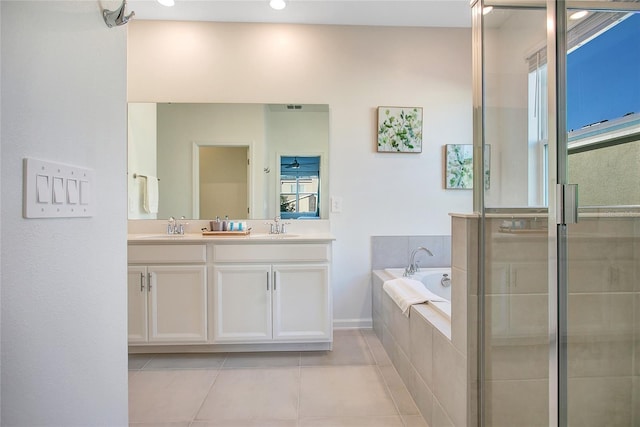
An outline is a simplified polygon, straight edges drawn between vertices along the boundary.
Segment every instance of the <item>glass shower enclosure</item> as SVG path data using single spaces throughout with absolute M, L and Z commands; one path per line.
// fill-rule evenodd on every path
M 474 169 L 486 172 L 474 175 L 474 209 L 479 215 L 478 344 L 476 420 L 478 426 L 640 426 L 640 48 L 640 1 L 480 0 L 473 3 L 474 89 Z

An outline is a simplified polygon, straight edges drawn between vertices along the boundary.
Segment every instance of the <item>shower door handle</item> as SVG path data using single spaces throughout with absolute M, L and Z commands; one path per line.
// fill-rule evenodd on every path
M 557 184 L 556 191 L 556 223 L 560 225 L 573 224 L 578 222 L 578 184 Z

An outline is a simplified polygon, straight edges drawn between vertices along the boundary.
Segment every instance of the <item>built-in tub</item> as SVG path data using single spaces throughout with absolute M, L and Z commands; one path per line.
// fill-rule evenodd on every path
M 422 282 L 426 289 L 435 294 L 447 300 L 446 302 L 436 301 L 427 302 L 437 311 L 448 319 L 451 319 L 451 268 L 423 268 L 409 277 L 410 278 Z M 383 270 L 395 278 L 402 278 L 404 273 L 404 269 L 398 268 L 391 268 Z

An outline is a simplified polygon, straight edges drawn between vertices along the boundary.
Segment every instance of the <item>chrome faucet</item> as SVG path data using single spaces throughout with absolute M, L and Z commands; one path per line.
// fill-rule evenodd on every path
M 415 249 L 411 252 L 409 264 L 405 269 L 404 274 L 405 277 L 410 276 L 419 271 L 419 267 L 417 261 L 415 260 L 416 254 L 420 251 L 426 252 L 429 256 L 433 256 L 433 253 L 428 249 L 424 247 L 420 246 Z
M 281 218 L 279 217 L 275 217 L 273 223 L 264 223 L 269 225 L 270 229 L 269 234 L 285 234 L 286 232 L 286 225 L 291 224 L 289 223 L 281 222 Z
M 185 230 L 184 226 L 185 224 L 177 220 L 172 216 L 168 218 L 167 230 L 167 234 L 172 235 L 184 235 Z M 185 216 L 180 217 L 180 221 L 184 221 L 185 220 Z
M 176 222 L 175 218 L 172 216 L 170 217 L 169 217 L 167 225 L 167 234 L 169 235 L 174 234 L 175 230 L 175 226 Z

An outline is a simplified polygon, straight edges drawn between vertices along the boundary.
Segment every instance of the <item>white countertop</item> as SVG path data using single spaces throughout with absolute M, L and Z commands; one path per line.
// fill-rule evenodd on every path
M 241 243 L 245 244 L 256 243 L 324 243 L 334 241 L 335 237 L 328 233 L 302 234 L 291 233 L 279 234 L 251 233 L 247 235 L 221 235 L 205 236 L 200 233 L 189 233 L 182 235 L 177 235 L 155 234 L 151 233 L 143 234 L 128 234 L 127 239 L 130 244 L 178 243 Z

